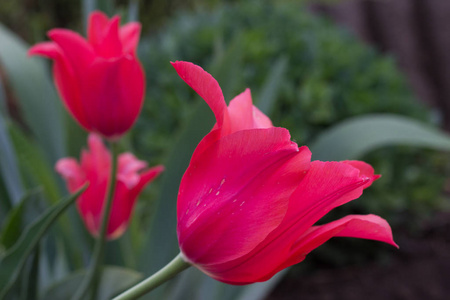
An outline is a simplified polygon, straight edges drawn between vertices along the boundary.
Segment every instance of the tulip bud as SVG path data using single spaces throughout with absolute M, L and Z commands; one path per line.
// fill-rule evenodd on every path
M 54 81 L 65 106 L 78 123 L 88 131 L 98 133 L 109 139 L 114 139 L 118 138 L 129 130 L 137 119 L 143 104 L 145 85 L 145 81 L 143 69 L 136 55 L 136 48 L 138 44 L 141 24 L 134 22 L 119 27 L 120 19 L 117 15 L 109 20 L 102 12 L 92 12 L 89 19 L 87 40 L 75 32 L 64 29 L 54 29 L 48 32 L 51 42 L 38 43 L 29 50 L 29 55 L 38 55 L 47 57 L 54 60 L 53 69 Z

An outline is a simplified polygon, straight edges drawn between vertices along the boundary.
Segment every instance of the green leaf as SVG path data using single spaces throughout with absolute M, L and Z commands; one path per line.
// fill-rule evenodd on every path
M 142 274 L 132 270 L 113 266 L 106 266 L 103 270 L 101 281 L 99 287 L 97 300 L 105 300 L 109 299 L 135 284 L 139 282 L 142 278 Z M 86 272 L 85 270 L 75 273 L 50 287 L 43 295 L 42 299 L 63 300 L 70 299 L 75 293 L 81 283 Z
M 0 261 L 0 299 L 4 299 L 8 291 L 17 279 L 19 274 L 25 263 L 28 256 L 38 244 L 40 240 L 47 230 L 57 219 L 77 198 L 87 187 L 87 185 L 78 191 L 48 209 L 35 221 L 26 228 L 17 242 L 5 255 Z
M 26 204 L 28 203 L 29 199 L 33 197 L 42 191 L 39 189 L 30 192 L 23 198 L 17 206 L 12 209 L 6 218 L 3 225 L 2 230 L 0 234 L 0 243 L 4 248 L 5 252 L 6 251 L 15 244 L 17 240 L 20 236 L 20 234 L 22 227 L 23 214 L 25 209 Z
M 22 281 L 20 291 L 20 300 L 32 300 L 37 299 L 38 290 L 38 286 L 39 280 L 38 280 L 40 261 L 40 247 L 36 247 L 26 264 L 22 276 Z
M 20 175 L 19 171 L 18 162 L 15 154 L 14 149 L 9 136 L 6 123 L 3 116 L 0 112 L 0 170 L 10 201 L 11 206 L 17 206 L 24 194 L 24 190 L 22 181 Z
M 39 147 L 27 136 L 16 126 L 11 126 L 10 131 L 10 136 L 16 150 L 16 154 L 19 160 L 22 171 L 22 174 L 26 174 L 33 179 L 34 186 L 37 185 L 42 186 L 44 194 L 51 204 L 58 202 L 61 197 L 61 188 L 59 179 L 53 169 L 53 166 L 46 162 L 44 158 L 44 155 Z
M 371 151 L 382 147 L 396 145 L 403 145 L 427 148 L 446 151 L 450 151 L 450 136 L 436 128 L 409 118 L 396 115 L 384 114 L 377 115 L 367 115 L 360 117 L 351 118 L 335 126 L 321 134 L 310 146 L 314 160 L 336 160 L 357 159 Z
M 269 73 L 261 90 L 258 95 L 256 105 L 262 112 L 266 114 L 270 114 L 272 108 L 276 101 L 280 87 L 283 82 L 285 73 L 286 73 L 288 65 L 288 59 L 286 56 L 282 56 L 277 59 Z
M 49 78 L 47 73 L 47 69 L 44 65 L 42 59 L 35 57 L 31 58 L 27 56 L 28 46 L 15 35 L 2 25 L 0 25 L 0 63 L 5 73 L 6 80 L 12 88 L 17 100 L 27 126 L 35 136 L 39 142 L 49 162 L 52 164 L 58 159 L 64 156 L 65 150 L 64 130 L 62 114 L 62 107 L 52 82 Z

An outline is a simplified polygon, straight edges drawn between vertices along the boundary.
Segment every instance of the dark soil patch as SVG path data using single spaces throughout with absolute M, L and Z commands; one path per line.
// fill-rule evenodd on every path
M 432 221 L 424 225 L 420 233 L 415 236 L 407 233 L 395 232 L 396 241 L 400 246 L 399 251 L 393 251 L 389 264 L 371 263 L 359 266 L 334 269 L 321 268 L 309 276 L 300 278 L 286 277 L 266 300 L 336 300 L 340 299 L 351 300 L 407 300 L 443 300 L 450 299 L 450 212 L 435 217 Z

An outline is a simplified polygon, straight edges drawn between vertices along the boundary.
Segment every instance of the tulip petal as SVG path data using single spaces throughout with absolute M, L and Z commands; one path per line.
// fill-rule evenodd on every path
M 28 55 L 38 55 L 47 57 L 54 60 L 60 59 L 62 54 L 60 48 L 53 42 L 41 42 L 31 47 L 28 51 Z
M 375 174 L 374 175 L 374 170 L 372 166 L 362 161 L 343 161 L 343 163 L 346 163 L 360 170 L 360 176 L 369 178 L 372 179 L 368 181 L 366 185 L 363 186 L 364 189 L 369 187 L 374 181 L 381 177 L 381 175 Z
M 109 19 L 103 12 L 99 11 L 94 11 L 89 15 L 87 35 L 89 43 L 95 48 L 99 46 L 101 43 L 103 39 L 105 32 L 107 29 L 109 23 Z
M 363 188 L 373 181 L 374 177 L 372 168 L 372 177 L 367 174 L 361 174 L 360 170 L 347 163 L 341 162 L 329 162 L 313 161 L 310 170 L 291 197 L 289 211 L 284 222 L 284 226 L 289 227 L 294 226 L 294 224 L 301 224 L 301 226 L 295 226 L 297 233 L 306 231 L 311 226 L 326 214 L 334 208 L 357 198 L 362 194 Z
M 101 137 L 97 134 L 91 133 L 88 137 L 88 144 L 89 150 L 83 150 L 81 157 L 81 165 L 82 169 L 86 172 L 89 181 L 93 180 L 98 181 L 108 180 L 111 166 L 111 155 L 108 150 L 103 143 Z
M 273 127 L 273 125 L 269 117 L 268 117 L 255 106 L 253 106 L 253 112 L 254 128 L 268 128 Z
M 122 180 L 118 180 L 114 199 L 107 231 L 108 239 L 114 239 L 122 235 L 128 226 L 138 196 L 144 187 L 157 177 L 165 168 L 162 166 L 156 166 L 140 174 L 136 174 L 140 177 L 138 183 L 131 190 Z
M 85 129 L 90 130 L 91 128 L 85 117 L 84 109 L 81 105 L 80 99 L 79 84 L 80 84 L 78 79 L 75 75 L 74 70 L 59 46 L 53 42 L 42 42 L 44 43 L 39 43 L 29 49 L 29 55 L 38 55 L 45 56 L 54 60 L 53 70 L 54 78 L 56 86 L 65 106 L 71 114 Z
M 292 248 L 288 259 L 268 274 L 256 280 L 258 282 L 267 280 L 280 271 L 288 267 L 303 261 L 306 255 L 333 237 L 349 237 L 373 240 L 384 242 L 389 244 L 398 248 L 398 246 L 393 240 L 391 229 L 387 221 L 376 215 L 349 215 L 336 221 L 324 225 L 311 227 L 304 235 L 299 238 Z
M 92 175 L 88 178 L 89 186 L 83 194 L 79 198 L 77 201 L 77 208 L 80 214 L 83 219 L 86 226 L 89 231 L 93 236 L 97 236 L 100 228 L 102 214 L 102 210 L 105 199 L 106 192 L 108 184 L 108 178 L 98 178 Z
M 101 42 L 95 45 L 96 54 L 101 56 L 105 58 L 112 58 L 119 57 L 123 54 L 122 49 L 122 45 L 121 41 L 119 37 L 119 27 L 120 19 L 118 16 L 114 16 L 108 24 L 107 28 L 104 30 L 103 35 Z
M 199 160 L 192 161 L 181 182 L 178 200 L 178 230 L 181 249 L 191 259 L 197 263 L 222 262 L 234 259 L 250 251 L 266 237 L 282 220 L 286 211 L 289 197 L 309 167 L 310 153 L 306 147 L 299 149 L 296 144 L 291 142 L 289 134 L 285 129 L 279 128 L 240 131 L 222 138 L 205 151 Z
M 228 116 L 227 108 L 222 91 L 217 81 L 208 73 L 198 66 L 189 62 L 177 61 L 172 63 L 171 63 L 180 77 L 193 89 L 197 92 L 199 96 L 203 98 L 210 107 L 214 114 L 219 127 L 222 127 L 224 121 Z
M 137 118 L 142 107 L 143 103 L 145 84 L 144 73 L 140 64 L 135 58 L 124 57 L 114 60 L 109 60 L 99 59 L 94 62 L 89 70 L 85 75 L 82 88 L 82 97 L 83 105 L 90 108 L 87 111 L 87 118 L 94 130 L 109 138 L 113 138 L 124 133 L 133 125 Z
M 387 221 L 376 215 L 350 215 L 324 225 L 316 226 L 311 227 L 303 236 L 301 236 L 291 249 L 291 256 L 280 268 L 280 270 L 299 262 L 309 253 L 333 237 L 349 237 L 379 241 L 387 243 L 398 248 L 398 245 L 394 242 L 391 229 Z
M 85 70 L 91 65 L 95 57 L 94 51 L 91 45 L 82 37 L 78 34 L 72 31 L 64 29 L 54 29 L 48 32 L 48 36 L 59 46 L 73 69 L 76 77 L 80 80 L 84 75 Z
M 375 215 L 350 215 L 324 225 L 316 226 L 311 227 L 297 242 L 293 247 L 292 251 L 295 253 L 301 252 L 306 255 L 311 251 L 318 247 L 332 237 L 349 237 L 373 240 L 384 242 L 396 247 L 399 247 L 393 240 L 392 231 L 387 221 L 380 217 Z
M 68 190 L 72 193 L 79 189 L 86 181 L 86 177 L 84 172 L 81 167 L 78 163 L 74 158 L 64 158 L 59 160 L 58 160 L 56 164 L 55 169 L 65 180 L 68 186 Z
M 216 279 L 227 283 L 242 284 L 260 281 L 263 276 L 265 281 L 275 274 L 277 267 L 283 264 L 289 257 L 292 246 L 311 226 L 332 209 L 357 198 L 361 195 L 363 188 L 369 180 L 366 173 L 360 177 L 360 171 L 349 164 L 338 162 L 327 162 L 313 161 L 309 170 L 296 189 L 290 197 L 288 210 L 281 224 L 274 230 L 254 249 L 246 255 L 240 257 L 236 260 L 223 265 L 216 264 L 205 269 L 206 272 L 214 273 Z M 264 264 L 259 263 L 264 260 Z
M 139 183 L 134 187 L 134 192 L 139 194 L 144 187 L 162 173 L 165 169 L 163 165 L 158 165 L 156 166 L 151 168 L 140 174 L 141 176 Z
M 240 130 L 259 128 L 268 128 L 273 127 L 270 119 L 261 112 L 255 107 L 253 106 L 251 94 L 250 89 L 246 89 L 245 91 L 237 96 L 232 100 L 230 102 L 228 107 L 230 128 L 230 133 Z
M 135 55 L 136 49 L 139 42 L 141 27 L 140 23 L 136 22 L 130 22 L 121 27 L 119 33 L 120 37 L 123 47 L 123 52 L 125 53 L 129 53 Z
M 140 180 L 140 176 L 139 171 L 147 167 L 147 163 L 144 161 L 138 160 L 133 154 L 129 153 L 124 153 L 119 156 L 118 161 L 118 166 L 117 179 L 123 182 L 128 189 L 132 189 L 138 184 Z
M 253 120 L 253 106 L 250 89 L 247 88 L 246 90 L 231 100 L 228 106 L 229 117 L 230 127 L 231 128 L 230 133 L 235 132 L 239 130 L 251 129 L 255 128 Z

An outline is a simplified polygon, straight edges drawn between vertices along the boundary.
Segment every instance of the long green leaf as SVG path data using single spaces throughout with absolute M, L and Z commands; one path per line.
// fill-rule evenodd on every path
M 53 165 L 48 164 L 45 160 L 42 151 L 30 137 L 26 135 L 16 126 L 11 126 L 10 131 L 10 137 L 16 151 L 16 155 L 19 160 L 22 172 L 33 179 L 33 185 L 42 186 L 44 194 L 51 204 L 58 202 L 61 197 L 61 184 L 53 169 Z
M 333 127 L 319 136 L 310 146 L 313 155 L 313 159 L 322 160 L 336 160 L 357 159 L 361 157 L 365 154 L 381 147 L 395 145 L 404 145 L 448 151 L 450 150 L 450 136 L 443 132 L 431 126 L 406 117 L 388 114 L 380 114 L 378 115 L 367 115 L 360 117 L 356 117 L 345 121 Z
M 9 289 L 15 282 L 28 256 L 38 244 L 40 240 L 47 230 L 57 219 L 77 198 L 86 188 L 88 186 L 85 186 L 75 193 L 46 210 L 39 218 L 27 227 L 17 242 L 5 255 L 0 261 L 0 299 L 4 299 Z
M 113 266 L 106 266 L 103 270 L 101 281 L 99 287 L 97 300 L 105 300 L 110 299 L 121 292 L 140 281 L 143 277 L 142 274 L 132 270 Z M 71 275 L 50 287 L 40 299 L 65 300 L 71 298 L 81 283 L 86 272 L 83 270 Z
M 280 87 L 283 82 L 285 73 L 286 73 L 288 65 L 288 58 L 285 56 L 281 56 L 275 61 L 274 65 L 269 74 L 268 74 L 262 89 L 258 94 L 258 96 L 256 99 L 256 104 L 259 109 L 264 113 L 270 115 L 272 108 L 276 101 Z
M 7 216 L 4 222 L 3 227 L 0 233 L 0 243 L 6 251 L 15 244 L 20 235 L 21 230 L 23 226 L 23 216 L 25 209 L 25 207 L 31 198 L 35 196 L 39 193 L 41 193 L 40 189 L 29 192 L 24 198 L 23 198 L 17 206 L 13 208 Z
M 40 263 L 40 258 L 41 254 L 40 247 L 36 247 L 32 254 L 25 265 L 24 271 L 22 275 L 22 278 L 20 294 L 20 300 L 33 300 L 37 299 L 38 289 L 38 279 Z
M 0 170 L 2 177 L 2 179 L 6 187 L 10 201 L 12 206 L 17 206 L 24 194 L 24 190 L 22 181 L 20 176 L 18 164 L 17 160 L 12 143 L 9 136 L 6 123 L 3 116 L 0 112 Z
M 36 57 L 31 58 L 27 56 L 28 46 L 16 36 L 2 25 L 0 25 L 0 63 L 6 75 L 6 81 L 10 84 L 17 99 L 27 125 L 36 137 L 44 151 L 47 159 L 52 164 L 58 159 L 64 156 L 65 152 L 64 130 L 61 104 L 59 100 L 54 87 L 48 76 L 47 71 L 41 59 Z

